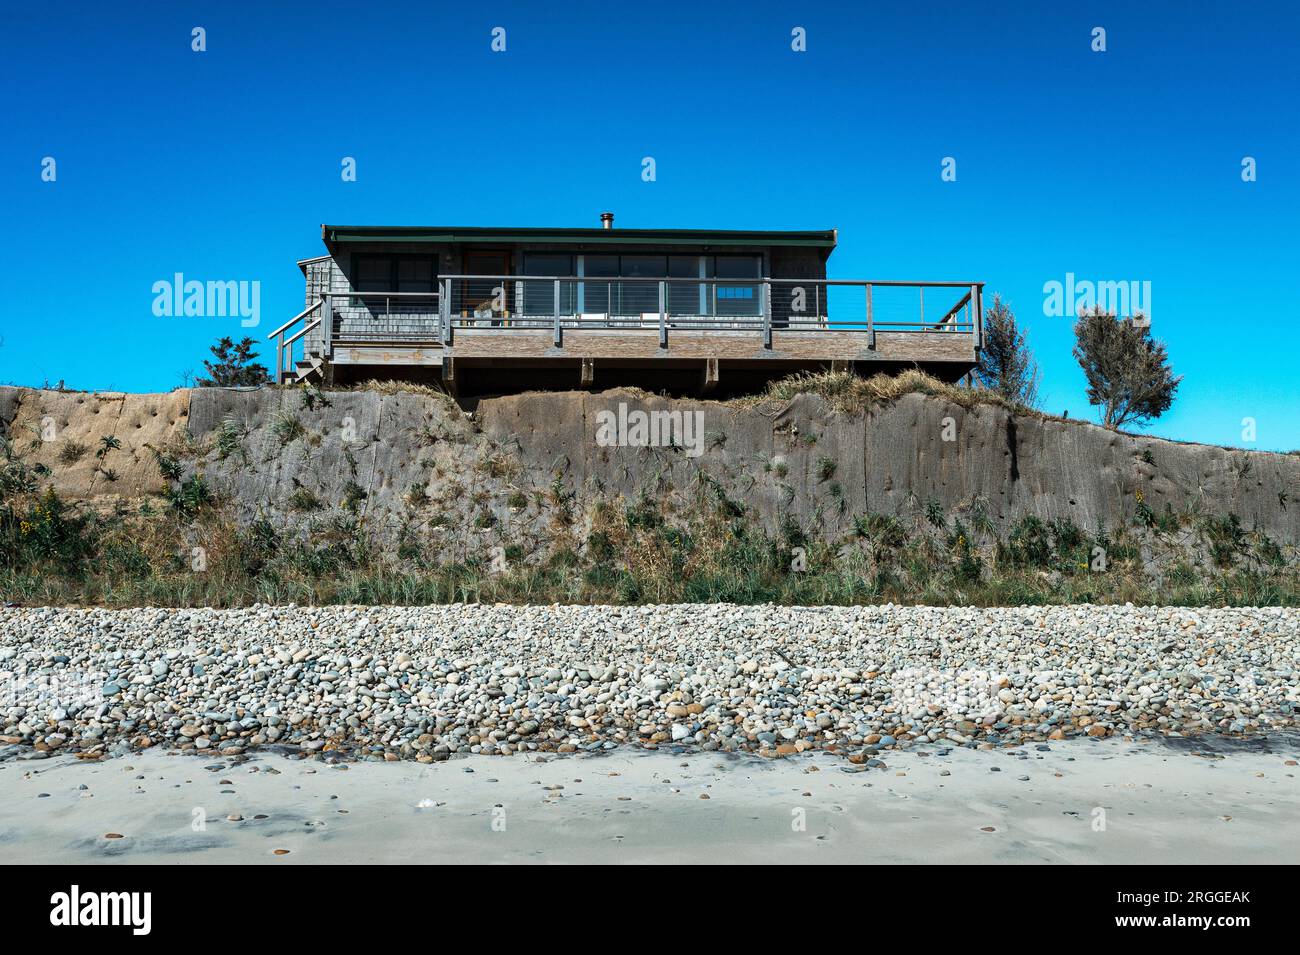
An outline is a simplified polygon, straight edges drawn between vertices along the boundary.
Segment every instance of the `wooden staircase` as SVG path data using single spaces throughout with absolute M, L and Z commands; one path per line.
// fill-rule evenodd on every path
M 295 361 L 293 369 L 286 374 L 284 384 L 319 383 L 323 382 L 327 363 L 324 358 L 312 352 L 304 355 L 304 357 Z
M 311 305 L 269 334 L 267 338 L 276 342 L 276 364 L 274 378 L 275 384 L 295 384 L 324 378 L 324 368 L 326 361 L 305 336 L 324 322 L 327 328 L 332 319 L 324 297 Z M 302 358 L 294 359 L 294 344 L 302 339 Z

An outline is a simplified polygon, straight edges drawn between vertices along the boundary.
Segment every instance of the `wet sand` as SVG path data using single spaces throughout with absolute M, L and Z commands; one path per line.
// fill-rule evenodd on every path
M 0 761 L 0 863 L 457 863 L 710 862 L 1205 863 L 1297 862 L 1300 826 L 1299 741 L 1293 738 L 1249 746 L 1186 740 L 1078 740 L 999 751 L 954 750 L 944 757 L 915 750 L 882 754 L 887 768 L 861 769 L 826 753 L 772 760 L 761 757 L 623 749 L 600 755 L 472 757 L 431 764 L 396 762 L 331 763 L 262 751 L 242 761 L 151 752 L 97 762 L 63 758 Z

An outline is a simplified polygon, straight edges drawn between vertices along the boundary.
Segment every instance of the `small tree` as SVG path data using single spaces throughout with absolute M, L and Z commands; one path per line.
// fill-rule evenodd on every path
M 257 361 L 258 355 L 252 351 L 256 343 L 252 338 L 246 337 L 236 344 L 230 337 L 222 337 L 210 349 L 216 361 L 203 361 L 209 377 L 197 379 L 198 385 L 204 387 L 241 386 L 252 386 L 264 384 L 270 380 L 268 369 Z
M 1102 425 L 1114 431 L 1129 422 L 1139 424 L 1158 417 L 1170 407 L 1183 376 L 1173 376 L 1164 344 L 1151 339 L 1140 313 L 1129 319 L 1120 319 L 1095 305 L 1091 311 L 1082 311 L 1075 325 L 1076 344 L 1072 352 L 1083 369 L 1088 385 L 1087 395 L 1090 403 L 1102 407 Z
M 992 304 L 985 312 L 984 338 L 975 375 L 983 388 L 996 392 L 1009 401 L 1030 407 L 1036 404 L 1040 372 L 1025 339 L 1009 306 L 996 294 Z

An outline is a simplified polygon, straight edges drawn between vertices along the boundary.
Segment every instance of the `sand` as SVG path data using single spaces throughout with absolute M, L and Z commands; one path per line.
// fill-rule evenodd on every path
M 1078 740 L 1006 751 L 955 750 L 945 757 L 914 750 L 883 754 L 887 768 L 863 770 L 825 753 L 781 759 L 626 748 L 600 755 L 473 757 L 438 763 L 374 762 L 334 764 L 261 750 L 243 761 L 175 755 L 156 750 L 94 763 L 68 757 L 0 762 L 0 863 L 564 863 L 867 862 L 1034 863 L 1286 863 L 1300 858 L 1300 784 L 1297 779 L 1300 739 L 1292 737 L 1247 745 L 1185 740 Z

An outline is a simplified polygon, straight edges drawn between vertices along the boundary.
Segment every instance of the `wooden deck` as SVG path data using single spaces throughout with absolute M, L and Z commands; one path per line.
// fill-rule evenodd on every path
M 317 377 L 343 384 L 375 378 L 438 382 L 457 392 L 494 393 L 517 390 L 635 385 L 654 391 L 749 391 L 792 373 L 837 367 L 865 374 L 919 368 L 943 380 L 957 381 L 975 367 L 981 340 L 980 283 L 905 283 L 811 280 L 794 287 L 793 280 L 688 280 L 687 295 L 671 280 L 656 280 L 658 312 L 591 314 L 582 311 L 583 294 L 605 306 L 635 289 L 605 291 L 595 279 L 503 276 L 476 277 L 444 276 L 436 293 L 322 293 L 319 300 L 269 336 L 277 340 L 277 380 L 308 380 Z M 480 286 L 495 296 L 481 301 L 470 292 Z M 532 310 L 548 301 L 554 305 L 550 317 Z M 812 312 L 803 309 L 809 298 L 804 285 L 812 286 Z M 298 342 L 304 357 L 292 355 Z
M 667 348 L 660 348 L 658 330 L 565 329 L 561 347 L 555 347 L 550 329 L 459 328 L 449 346 L 434 342 L 417 345 L 406 342 L 334 342 L 331 375 L 338 384 L 391 376 L 414 380 L 438 380 L 456 392 L 482 393 L 529 388 L 601 387 L 625 384 L 677 392 L 747 391 L 794 372 L 831 368 L 854 369 L 863 374 L 919 367 L 941 379 L 954 381 L 969 372 L 976 362 L 975 334 L 968 332 L 876 332 L 874 349 L 867 331 L 772 331 L 772 348 L 765 348 L 762 332 L 669 330 Z

